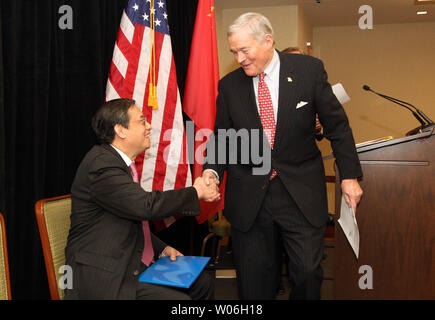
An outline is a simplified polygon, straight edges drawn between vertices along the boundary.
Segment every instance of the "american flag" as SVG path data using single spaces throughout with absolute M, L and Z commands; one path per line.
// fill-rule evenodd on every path
M 170 190 L 182 188 L 192 185 L 192 178 L 188 162 L 186 133 L 184 128 L 181 103 L 177 82 L 168 24 L 166 5 L 164 0 L 129 0 L 123 13 L 113 55 L 106 91 L 106 101 L 118 98 L 129 98 L 134 99 L 152 127 L 150 148 L 142 155 L 137 157 L 135 161 L 137 166 L 141 185 L 146 191 L 159 190 Z M 156 86 L 157 110 L 149 106 L 150 86 L 154 82 Z M 163 229 L 175 221 L 174 216 L 161 221 L 154 221 L 157 230 Z

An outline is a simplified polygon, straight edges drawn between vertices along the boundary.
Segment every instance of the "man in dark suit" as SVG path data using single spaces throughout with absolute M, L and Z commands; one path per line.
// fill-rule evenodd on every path
M 211 299 L 214 294 L 214 285 L 210 275 L 203 272 L 189 290 L 176 290 L 172 288 L 139 282 L 138 277 L 152 261 L 162 256 L 170 256 L 171 261 L 182 254 L 172 247 L 168 246 L 151 233 L 148 224 L 148 220 L 160 219 L 175 215 L 195 216 L 200 214 L 199 198 L 210 202 L 220 197 L 216 184 L 206 187 L 202 179 L 194 181 L 194 186 L 178 190 L 145 192 L 137 182 L 137 173 L 134 166 L 134 158 L 149 148 L 151 127 L 133 100 L 127 99 L 117 99 L 105 103 L 94 116 L 92 125 L 100 144 L 93 147 L 84 158 L 77 171 L 71 190 L 72 206 L 71 225 L 66 248 L 66 264 L 73 268 L 73 288 L 65 290 L 65 299 Z
M 318 118 L 318 116 L 316 113 L 316 117 L 315 122 L 316 120 L 315 129 L 315 137 L 317 141 L 321 141 L 323 138 L 323 132 L 322 134 L 323 129 L 321 124 Z M 301 54 L 304 54 L 302 50 L 297 47 L 288 47 L 281 51 L 281 53 Z
M 243 299 L 274 299 L 277 286 L 277 255 L 281 253 L 277 244 L 280 235 L 289 261 L 290 299 L 319 299 L 322 280 L 322 271 L 320 264 L 323 254 L 323 238 L 328 217 L 325 176 L 322 158 L 315 142 L 315 118 L 316 112 L 324 128 L 325 137 L 330 140 L 340 172 L 342 192 L 347 203 L 355 209 L 362 195 L 357 179 L 362 173 L 352 134 L 345 112 L 333 93 L 321 60 L 309 56 L 278 53 L 274 48 L 273 32 L 269 20 L 260 14 L 250 13 L 241 16 L 230 26 L 227 33 L 230 50 L 241 67 L 225 76 L 219 83 L 214 138 L 209 144 L 203 174 L 206 183 L 218 180 L 227 172 L 227 180 L 225 198 L 225 214 L 232 226 L 233 250 L 240 296 Z M 250 141 L 234 141 L 221 135 L 222 131 L 235 130 L 249 130 Z M 269 155 L 270 170 L 265 174 L 258 174 L 258 161 L 251 156 L 259 153 Z M 222 152 L 230 159 L 238 159 L 237 163 L 219 163 L 219 156 Z M 243 145 L 249 145 L 251 149 L 248 162 L 243 152 Z M 261 132 L 261 138 L 253 140 L 256 132 Z

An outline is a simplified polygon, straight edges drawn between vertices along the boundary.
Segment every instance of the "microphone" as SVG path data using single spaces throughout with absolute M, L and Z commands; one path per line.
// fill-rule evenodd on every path
M 406 108 L 410 111 L 411 111 L 414 117 L 420 122 L 421 126 L 414 129 L 407 133 L 407 135 L 410 135 L 425 131 L 428 131 L 435 127 L 435 125 L 433 121 L 428 117 L 420 110 L 411 104 L 407 102 L 388 96 L 384 95 L 373 90 L 367 85 L 363 85 L 363 89 L 367 91 L 370 91 L 387 100 Z M 415 111 L 408 107 L 409 106 L 410 106 L 415 109 Z

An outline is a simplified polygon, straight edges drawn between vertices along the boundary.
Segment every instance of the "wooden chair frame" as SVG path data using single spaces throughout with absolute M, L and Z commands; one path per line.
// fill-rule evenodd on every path
M 44 214 L 44 203 L 59 200 L 72 197 L 70 195 L 63 195 L 61 196 L 39 200 L 35 205 L 36 218 L 40 235 L 47 275 L 49 286 L 50 295 L 52 300 L 60 300 L 57 281 L 56 276 L 56 271 L 54 268 L 52 253 L 50 243 L 48 237 L 48 231 L 46 225 Z
M 6 276 L 7 288 L 8 300 L 11 300 L 11 291 L 10 278 L 9 267 L 8 258 L 6 232 L 4 219 L 2 214 L 0 212 L 0 221 L 2 233 L 3 249 L 4 258 L 5 264 L 5 270 Z

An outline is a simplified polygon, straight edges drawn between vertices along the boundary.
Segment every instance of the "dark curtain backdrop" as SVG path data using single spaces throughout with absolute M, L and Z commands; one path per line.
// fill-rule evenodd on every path
M 13 299 L 49 299 L 49 294 L 43 258 L 34 210 L 34 205 L 37 200 L 69 193 L 74 174 L 82 158 L 96 141 L 90 126 L 91 118 L 104 99 L 109 67 L 122 13 L 127 0 L 2 0 L 0 8 L 0 50 L 0 173 L 1 185 L 0 210 L 5 217 Z M 182 96 L 196 11 L 197 0 L 166 0 L 179 86 Z M 167 243 L 185 251 L 189 245 L 201 241 L 185 235 L 187 230 L 191 235 L 201 231 L 203 227 L 194 225 L 191 220 L 182 219 L 161 235 Z M 58 26 L 59 19 L 63 14 L 57 12 L 62 5 L 69 5 L 73 10 L 73 30 L 61 30 Z M 173 239 L 183 233 L 182 242 Z

